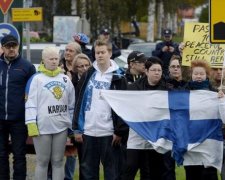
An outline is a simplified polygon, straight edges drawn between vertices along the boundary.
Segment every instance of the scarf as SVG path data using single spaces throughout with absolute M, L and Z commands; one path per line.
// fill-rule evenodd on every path
M 205 88 L 205 90 L 209 89 L 209 80 L 207 80 L 209 79 L 205 80 L 201 82 L 195 81 L 190 81 L 189 84 L 190 88 L 191 86 L 191 89 L 200 90 L 204 90 Z
M 45 68 L 43 63 L 39 65 L 41 66 L 38 67 L 38 72 L 41 72 L 50 77 L 54 77 L 58 75 L 58 74 L 62 72 L 62 71 L 60 67 L 56 67 L 58 68 L 52 71 Z

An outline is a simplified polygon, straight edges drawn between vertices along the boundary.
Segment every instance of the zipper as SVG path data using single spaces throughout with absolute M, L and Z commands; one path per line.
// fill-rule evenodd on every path
M 0 86 L 2 86 L 2 79 L 3 71 L 1 71 L 0 76 Z
M 8 102 L 8 88 L 9 74 L 9 70 L 11 66 L 11 62 L 8 66 L 6 76 L 6 84 L 5 99 L 5 120 L 7 120 L 8 116 L 8 110 L 7 112 L 8 108 L 7 110 Z

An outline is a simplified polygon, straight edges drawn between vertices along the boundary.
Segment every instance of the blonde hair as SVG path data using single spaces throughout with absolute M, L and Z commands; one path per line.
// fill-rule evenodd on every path
M 102 39 L 97 39 L 94 45 L 94 49 L 96 46 L 106 46 L 108 51 L 112 52 L 112 43 L 109 41 Z
M 56 54 L 59 58 L 60 57 L 59 50 L 59 48 L 52 46 L 49 46 L 45 47 L 42 51 L 42 61 L 48 58 L 50 58 L 48 57 L 52 54 Z
M 77 54 L 82 53 L 82 50 L 80 44 L 76 42 L 71 42 L 67 44 L 67 46 L 70 45 L 73 47 Z
M 83 53 L 76 55 L 72 63 L 72 70 L 73 72 L 77 72 L 77 63 L 78 59 L 83 59 L 88 61 L 90 66 L 92 66 L 92 63 L 88 56 Z

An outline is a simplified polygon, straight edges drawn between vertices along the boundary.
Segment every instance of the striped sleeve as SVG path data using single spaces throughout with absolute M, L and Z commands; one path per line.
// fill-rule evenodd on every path
M 36 75 L 38 74 L 36 74 L 32 76 L 27 83 L 25 91 L 26 92 L 26 96 L 25 113 L 25 123 L 27 124 L 32 123 L 36 123 L 37 111 L 37 98 L 38 88 Z

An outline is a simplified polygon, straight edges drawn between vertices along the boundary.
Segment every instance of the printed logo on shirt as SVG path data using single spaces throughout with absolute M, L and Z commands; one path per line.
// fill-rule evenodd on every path
M 67 112 L 67 105 L 55 105 L 51 106 L 48 106 L 48 113 L 50 114 L 54 113 L 58 113 Z
M 63 93 L 64 91 L 66 86 L 62 83 L 58 81 L 52 81 L 50 82 L 43 87 L 45 87 L 52 93 L 57 100 L 61 99 L 62 95 L 63 97 Z
M 66 83 L 67 82 L 67 78 L 65 77 L 63 77 L 64 82 Z

